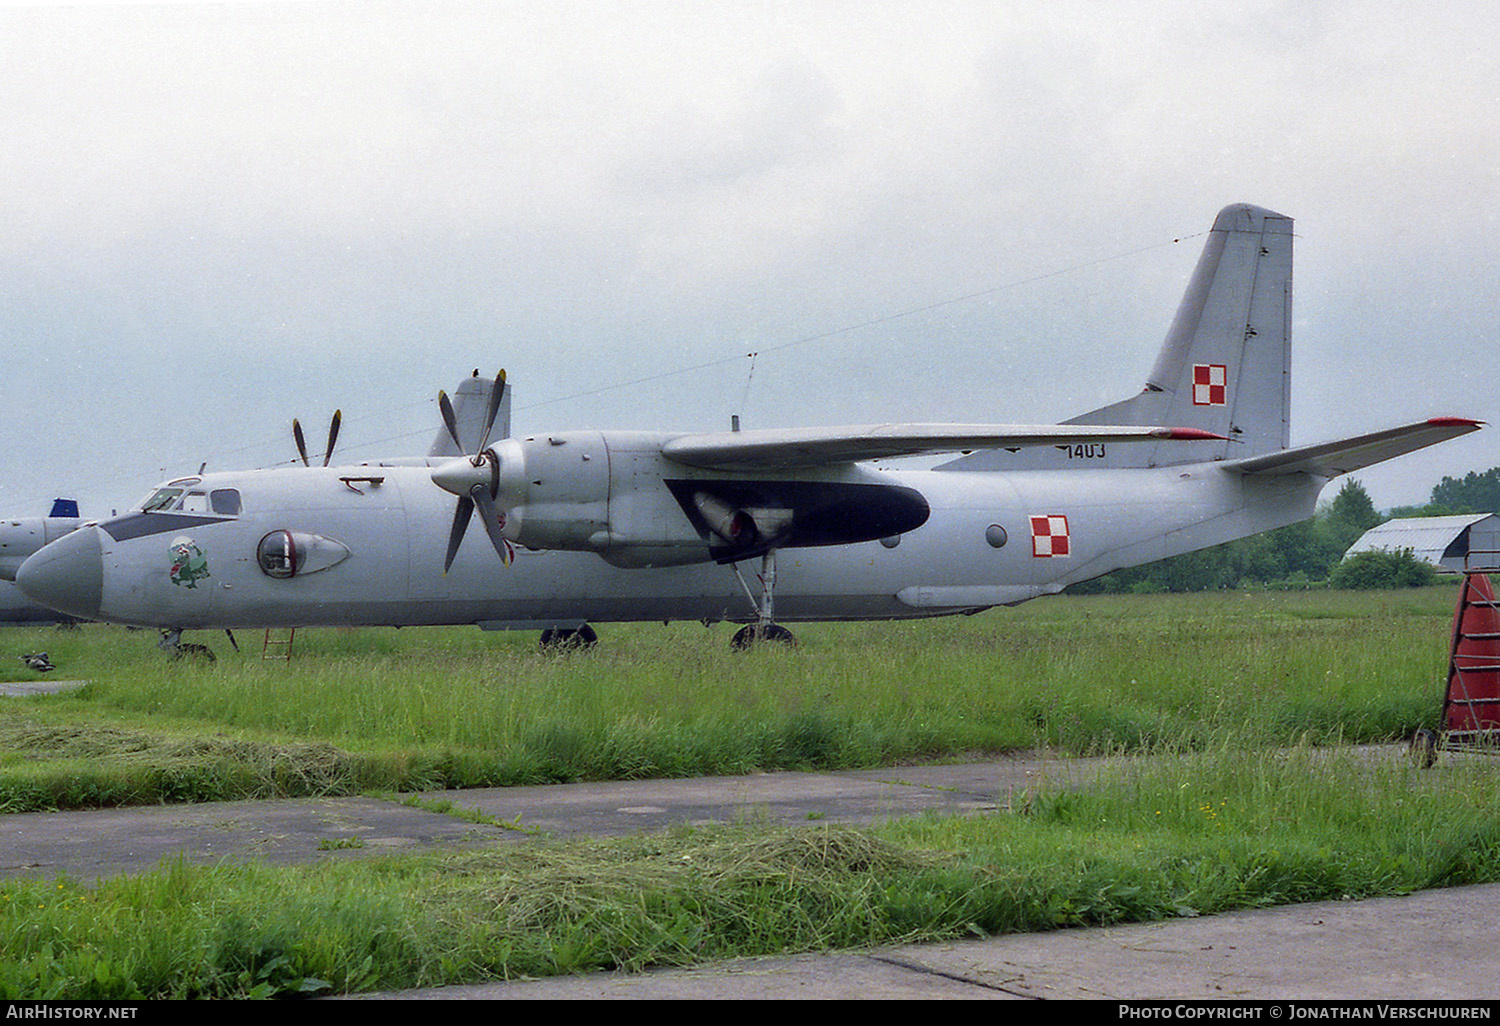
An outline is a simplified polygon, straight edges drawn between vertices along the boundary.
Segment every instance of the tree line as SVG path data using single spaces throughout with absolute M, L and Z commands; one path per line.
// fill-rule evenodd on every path
M 1356 479 L 1346 480 L 1332 501 L 1318 510 L 1309 520 L 1207 549 L 1116 572 L 1068 588 L 1069 594 L 1179 592 L 1227 589 L 1287 590 L 1311 588 L 1365 588 L 1415 586 L 1434 582 L 1437 571 L 1410 552 L 1369 552 L 1344 560 L 1344 553 L 1364 532 L 1391 518 L 1500 512 L 1500 466 L 1483 472 L 1470 472 L 1462 478 L 1445 477 L 1432 488 L 1429 502 L 1420 506 L 1397 507 L 1384 514 L 1377 511 L 1368 493 Z

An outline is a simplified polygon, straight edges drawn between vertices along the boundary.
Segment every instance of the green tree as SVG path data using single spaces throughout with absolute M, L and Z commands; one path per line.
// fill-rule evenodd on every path
M 1347 479 L 1327 510 L 1328 527 L 1344 551 L 1367 531 L 1385 520 L 1376 509 L 1369 495 L 1357 480 Z
M 1500 511 L 1500 466 L 1483 472 L 1470 472 L 1461 479 L 1444 476 L 1431 492 L 1431 505 L 1443 507 L 1454 513 L 1487 513 Z

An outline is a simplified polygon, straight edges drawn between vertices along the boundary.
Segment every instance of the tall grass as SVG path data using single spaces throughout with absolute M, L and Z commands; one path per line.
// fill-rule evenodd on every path
M 298 870 L 252 864 L 197 868 L 171 861 L 155 872 L 83 886 L 69 880 L 0 882 L 0 998 L 234 997 L 388 989 L 620 968 L 682 965 L 707 959 L 1170 918 L 1301 901 L 1358 897 L 1500 880 L 1500 781 L 1486 759 L 1454 760 L 1431 772 L 1345 750 L 1246 751 L 1229 746 L 1212 751 L 1141 758 L 1086 790 L 1043 789 L 1008 814 L 900 820 L 868 832 L 812 825 L 797 831 L 733 827 L 570 843 L 532 842 L 452 855 L 327 862 Z
M 966 865 L 990 867 L 1015 897 L 975 922 L 984 933 L 1167 918 L 1316 900 L 1349 899 L 1500 880 L 1500 780 L 1487 756 L 1456 762 L 1435 773 L 1414 768 L 1386 751 L 1379 756 L 1348 750 L 1247 751 L 1230 746 L 1217 751 L 1129 761 L 1087 789 L 1042 791 L 1029 797 L 1017 817 L 967 821 L 933 819 L 898 821 L 882 829 L 881 836 L 908 846 L 961 850 Z M 1026 883 L 1016 887 L 1016 866 L 1025 867 Z
M 1246 744 L 1391 739 L 1436 722 L 1452 596 L 1449 587 L 1402 593 L 1067 597 L 969 618 L 901 623 L 807 625 L 799 648 L 730 653 L 726 631 L 681 625 L 611 625 L 598 651 L 558 657 L 538 654 L 533 635 L 489 635 L 470 629 L 302 631 L 291 663 L 263 661 L 255 638 L 211 665 L 167 662 L 147 634 L 97 626 L 66 632 L 0 631 L 18 652 L 47 648 L 63 673 L 93 681 L 77 695 L 0 702 L 0 809 L 296 794 L 867 766 L 1045 745 L 1072 753 L 1156 747 L 1202 748 L 1229 729 Z
M 300 868 L 167 863 L 155 872 L 85 884 L 65 879 L 0 881 L 0 998 L 245 997 L 386 989 L 593 970 L 688 964 L 703 959 L 1144 920 L 1500 880 L 1500 780 L 1489 757 L 1447 758 L 1433 771 L 1331 743 L 1388 739 L 1436 722 L 1452 594 L 1445 587 L 1413 593 L 1065 598 L 971 619 L 905 624 L 807 626 L 798 649 L 729 654 L 726 631 L 638 626 L 611 628 L 601 651 L 555 659 L 535 654 L 532 638 L 459 631 L 305 631 L 292 664 L 263 663 L 253 651 L 206 666 L 165 663 L 144 635 L 109 629 L 2 633 L 19 650 L 47 649 L 65 674 L 93 681 L 75 695 L 0 701 L 0 800 L 9 808 L 457 784 L 858 765 L 1033 745 L 1134 756 L 1085 789 L 1042 785 L 999 815 L 898 820 L 874 830 L 728 828 L 563 844 L 538 841 L 449 855 L 340 859 Z

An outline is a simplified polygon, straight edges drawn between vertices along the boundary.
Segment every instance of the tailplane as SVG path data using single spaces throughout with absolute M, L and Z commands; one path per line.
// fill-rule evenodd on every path
M 1335 441 L 1289 449 L 1225 463 L 1225 469 L 1248 476 L 1302 474 L 1329 479 L 1478 430 L 1484 426 L 1483 422 L 1463 417 L 1435 417 L 1424 421 Z
M 1226 438 L 1221 441 L 1177 442 L 982 452 L 944 464 L 942 469 L 965 470 L 1039 469 L 1068 466 L 1149 467 L 1246 458 L 1287 448 L 1290 440 L 1289 391 L 1293 221 L 1289 217 L 1247 204 L 1235 204 L 1219 212 L 1144 390 L 1130 398 L 1076 417 L 1063 423 L 1086 425 L 1169 425 L 1202 430 Z

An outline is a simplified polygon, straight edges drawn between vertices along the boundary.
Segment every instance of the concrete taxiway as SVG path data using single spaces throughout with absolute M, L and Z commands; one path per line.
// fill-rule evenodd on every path
M 381 997 L 506 999 L 841 998 L 1391 1000 L 1436 999 L 1486 1002 L 1500 995 L 1500 885 L 1425 892 L 1405 897 L 1317 904 L 1157 923 L 718 964 L 677 971 L 584 976 L 377 995 Z M 284 865 L 402 851 L 527 842 L 537 836 L 619 835 L 683 825 L 744 821 L 785 824 L 864 823 L 930 812 L 984 814 L 1005 809 L 1039 782 L 1081 783 L 1109 767 L 1107 762 L 1017 756 L 978 763 L 833 773 L 778 773 L 733 777 L 467 790 L 422 796 L 415 805 L 371 796 L 0 815 L 0 876 L 68 876 L 81 880 L 146 871 L 175 856 L 197 864 L 252 857 Z M 439 800 L 504 825 L 438 812 Z M 1403 758 L 1395 747 L 1372 757 Z
M 274 864 L 293 864 L 329 857 L 360 857 L 398 850 L 524 842 L 534 837 L 611 836 L 688 825 L 742 822 L 793 824 L 824 822 L 863 824 L 924 812 L 983 813 L 1001 808 L 1043 781 L 1084 781 L 1105 762 L 1019 756 L 981 763 L 828 773 L 771 773 L 746 776 L 472 789 L 387 799 L 366 796 L 139 807 L 0 815 L 0 876 L 65 874 L 79 880 L 148 870 L 170 856 L 207 864 L 226 858 L 259 858 Z M 358 849 L 340 845 L 357 839 Z

